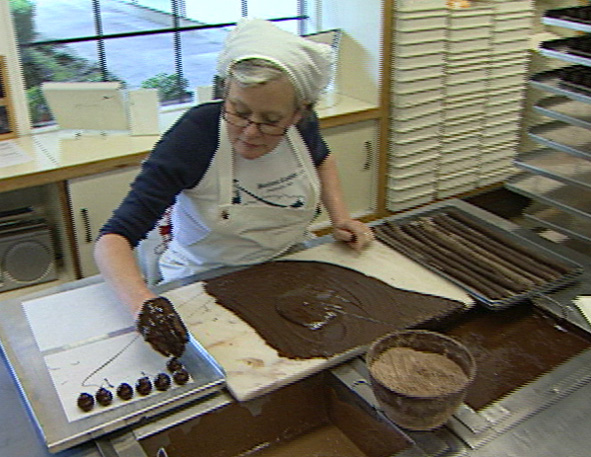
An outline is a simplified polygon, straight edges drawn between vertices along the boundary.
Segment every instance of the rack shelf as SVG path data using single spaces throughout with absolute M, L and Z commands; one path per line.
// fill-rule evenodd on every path
M 591 243 L 591 87 L 587 89 L 589 72 L 585 67 L 591 67 L 591 55 L 584 46 L 588 41 L 585 37 L 549 40 L 541 42 L 538 49 L 543 56 L 574 64 L 582 68 L 569 67 L 541 72 L 532 76 L 529 81 L 530 85 L 551 95 L 538 101 L 531 110 L 549 119 L 547 123 L 531 127 L 528 132 L 530 138 L 541 145 L 540 149 L 518 156 L 513 163 L 524 172 L 509 179 L 505 184 L 508 189 L 528 197 L 536 202 L 523 216 L 537 224 L 576 240 Z M 575 7 L 587 9 L 574 11 L 558 9 L 546 12 L 542 20 L 543 24 L 561 27 L 581 32 L 591 32 L 591 21 L 580 19 L 589 15 L 589 6 Z
M 550 118 L 565 122 L 572 125 L 586 129 L 591 129 L 591 111 L 590 107 L 564 96 L 556 96 L 544 99 L 540 101 L 534 106 L 534 110 L 539 113 Z
M 520 155 L 515 161 L 516 166 L 526 171 L 544 176 L 571 185 L 578 186 L 584 190 L 591 191 L 591 162 L 587 160 L 562 152 L 549 149 L 544 149 Z
M 591 240 L 591 221 L 573 215 L 556 208 L 546 206 L 542 208 L 538 208 L 524 213 L 525 218 L 533 222 L 537 225 L 544 227 L 563 234 L 570 238 L 589 243 Z
M 533 127 L 528 132 L 530 137 L 535 141 L 545 146 L 590 160 L 591 160 L 591 132 L 583 128 L 566 124 L 560 121 L 556 121 Z
M 506 183 L 507 188 L 515 192 L 526 196 L 550 206 L 556 207 L 562 210 L 580 217 L 587 218 L 591 223 L 591 192 L 581 191 L 573 192 L 572 187 L 559 181 L 539 175 L 532 175 L 528 173 L 524 173 L 511 177 Z
M 551 93 L 564 96 L 581 102 L 591 104 L 591 89 L 587 90 L 580 88 L 576 88 L 567 85 L 562 82 L 559 76 L 561 70 L 552 70 L 548 71 L 542 72 L 532 76 L 529 83 L 532 87 Z

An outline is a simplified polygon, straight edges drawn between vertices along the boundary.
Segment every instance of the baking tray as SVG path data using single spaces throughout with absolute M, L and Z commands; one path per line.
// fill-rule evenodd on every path
M 173 409 L 221 390 L 225 387 L 225 374 L 217 362 L 192 335 L 180 360 L 191 376 L 191 381 L 183 386 L 173 385 L 169 390 L 162 392 L 155 390 L 147 396 L 140 398 L 136 395 L 128 402 L 122 403 L 117 399 L 114 389 L 110 389 L 114 395 L 113 405 L 105 407 L 96 406 L 89 414 L 70 421 L 56 389 L 53 384 L 53 379 L 25 313 L 21 298 L 1 303 L 3 317 L 0 323 L 0 332 L 2 347 L 6 355 L 14 380 L 48 450 L 53 453 L 65 450 L 90 440 L 133 424 L 148 420 Z M 76 288 L 77 282 L 64 286 L 65 291 L 89 290 L 89 300 L 100 285 Z M 76 303 L 78 315 L 85 315 L 84 303 Z M 51 297 L 51 293 L 45 291 L 34 298 L 40 300 Z M 104 340 L 117 335 L 105 334 Z M 52 325 L 52 329 L 58 332 L 64 331 Z M 97 338 L 89 338 L 90 343 L 97 342 Z M 128 329 L 124 329 L 118 335 L 124 334 Z M 147 373 L 151 378 L 157 373 Z M 75 405 L 76 397 L 71 401 Z M 78 283 L 86 283 L 83 279 Z
M 375 226 L 376 236 L 381 241 L 388 245 L 387 238 L 380 233 L 380 227 L 387 224 L 402 227 L 436 215 L 458 214 L 474 226 L 486 231 L 485 236 L 500 242 L 511 249 L 519 249 L 535 261 L 541 261 L 563 271 L 557 272 L 556 277 L 539 284 L 514 293 L 508 293 L 504 296 L 494 297 L 472 286 L 466 281 L 432 263 L 430 259 L 410 247 L 405 243 L 390 244 L 390 246 L 408 256 L 430 270 L 434 271 L 451 281 L 463 289 L 487 308 L 494 309 L 502 309 L 525 300 L 556 290 L 574 282 L 583 272 L 582 266 L 549 250 L 534 242 L 525 239 L 491 224 L 473 215 L 452 206 L 444 206 L 444 207 L 419 213 L 408 217 L 394 218 Z
M 581 87 L 583 86 L 574 87 L 573 83 L 567 84 L 561 79 L 560 75 L 561 69 L 557 69 L 538 73 L 532 76 L 529 83 L 532 87 L 559 95 L 563 95 L 575 100 L 582 101 L 580 102 L 591 104 L 591 88 Z
M 578 51 L 574 51 L 568 46 L 570 38 L 564 38 L 542 42 L 540 47 L 539 52 L 547 57 L 554 58 L 568 62 L 587 66 L 591 66 L 591 59 L 587 53 L 582 53 Z

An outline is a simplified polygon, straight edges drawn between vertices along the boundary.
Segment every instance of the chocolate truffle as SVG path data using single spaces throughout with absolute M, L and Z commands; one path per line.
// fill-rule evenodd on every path
M 89 411 L 93 408 L 94 404 L 94 398 L 91 394 L 85 393 L 81 393 L 78 398 L 77 403 L 78 407 L 85 412 Z
M 118 397 L 124 400 L 130 400 L 133 396 L 133 389 L 129 384 L 125 383 L 121 383 L 118 387 L 117 389 L 117 393 Z
M 150 394 L 150 393 L 152 389 L 152 384 L 149 378 L 147 377 L 141 377 L 143 378 L 139 378 L 136 384 L 136 390 L 139 394 L 144 396 Z
M 167 368 L 170 373 L 173 373 L 184 368 L 181 362 L 176 358 L 171 358 L 167 363 Z
M 103 406 L 107 406 L 111 404 L 112 402 L 113 396 L 111 392 L 107 389 L 102 387 L 96 392 L 95 396 L 97 403 L 98 403 Z
M 173 375 L 173 379 L 175 383 L 179 385 L 183 385 L 187 383 L 189 379 L 189 375 L 187 371 L 185 369 L 181 368 L 181 369 L 174 372 Z
M 171 380 L 169 376 L 165 373 L 159 373 L 154 380 L 154 384 L 157 390 L 161 391 L 165 391 L 169 388 L 171 384 Z

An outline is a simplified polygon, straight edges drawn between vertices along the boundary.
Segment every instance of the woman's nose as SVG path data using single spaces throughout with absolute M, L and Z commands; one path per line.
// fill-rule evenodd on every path
M 243 132 L 246 136 L 250 137 L 254 137 L 262 135 L 257 124 L 250 122 L 245 128 L 244 126 Z

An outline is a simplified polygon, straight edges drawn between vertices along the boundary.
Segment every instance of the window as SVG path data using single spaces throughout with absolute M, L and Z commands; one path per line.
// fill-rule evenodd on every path
M 162 104 L 192 102 L 197 87 L 212 84 L 217 57 L 226 36 L 237 20 L 246 16 L 270 19 L 286 30 L 302 34 L 306 32 L 305 0 L 223 0 L 212 4 L 211 0 L 9 0 L 21 56 L 28 101 L 33 125 L 38 126 L 51 122 L 51 117 L 41 94 L 40 84 L 45 81 L 122 81 L 127 88 L 153 87 L 158 89 Z

